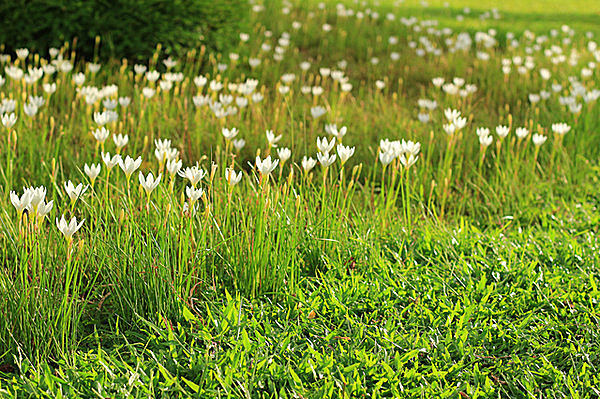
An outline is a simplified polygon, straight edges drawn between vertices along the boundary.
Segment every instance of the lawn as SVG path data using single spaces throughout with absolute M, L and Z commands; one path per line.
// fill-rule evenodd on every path
M 275 398 L 425 397 L 590 398 L 600 396 L 600 290 L 600 195 L 599 72 L 600 6 L 592 1 L 555 2 L 479 1 L 406 1 L 373 3 L 253 2 L 251 19 L 230 52 L 218 55 L 202 47 L 169 57 L 161 47 L 144 65 L 116 59 L 102 64 L 78 58 L 69 46 L 41 55 L 23 51 L 1 58 L 0 87 L 0 298 L 0 397 L 240 397 Z

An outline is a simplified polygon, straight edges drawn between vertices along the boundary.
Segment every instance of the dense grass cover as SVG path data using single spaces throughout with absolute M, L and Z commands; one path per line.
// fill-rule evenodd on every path
M 252 4 L 251 29 L 237 32 L 232 51 L 221 55 L 202 47 L 169 59 L 158 49 L 144 64 L 78 62 L 68 47 L 37 55 L 23 49 L 2 58 L 0 190 L 0 396 L 15 397 L 597 397 L 599 352 L 599 194 L 598 47 L 584 20 L 571 25 L 546 23 L 541 30 L 512 30 L 502 10 L 399 4 Z

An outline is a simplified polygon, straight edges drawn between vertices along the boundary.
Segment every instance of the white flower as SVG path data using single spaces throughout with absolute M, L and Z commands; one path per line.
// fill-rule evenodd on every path
M 458 87 L 462 87 L 464 85 L 465 81 L 465 79 L 458 77 L 454 77 L 453 80 L 454 85 L 456 85 Z
M 210 96 L 207 96 L 199 95 L 197 96 L 193 96 L 192 98 L 193 102 L 196 107 L 201 107 L 206 105 L 209 104 L 210 100 Z
M 73 81 L 77 86 L 82 86 L 85 81 L 85 75 L 81 72 L 80 72 L 76 74 L 72 77 Z
M 237 97 L 235 100 L 237 106 L 241 108 L 243 108 L 247 107 L 248 103 L 248 99 L 244 97 Z
M 207 82 L 207 78 L 201 75 L 200 76 L 196 76 L 193 80 L 195 85 L 198 87 L 203 87 L 205 86 Z
M 381 163 L 385 166 L 389 164 L 395 159 L 396 155 L 394 151 L 392 150 L 386 150 L 388 151 L 383 151 L 379 153 L 379 158 Z
M 543 80 L 549 80 L 551 76 L 551 72 L 547 69 L 545 68 L 541 68 L 539 72 L 540 72 L 540 76 L 541 76 Z
M 76 217 L 73 217 L 68 224 L 65 219 L 63 214 L 60 221 L 56 217 L 56 223 L 57 227 L 67 240 L 69 243 L 72 239 L 72 236 L 79 230 L 84 223 L 85 219 L 78 224 Z
M 457 131 L 463 128 L 466 126 L 467 119 L 464 117 L 458 117 L 454 120 L 453 124 L 455 125 Z
M 106 152 L 105 154 L 104 151 L 101 155 L 102 159 L 106 166 L 109 171 L 116 165 L 118 164 L 121 158 L 120 154 L 115 154 L 111 159 L 111 157 L 110 153 Z
M 304 61 L 300 63 L 300 67 L 303 71 L 307 71 L 311 66 L 310 62 L 306 61 Z
M 414 155 L 410 153 L 406 153 L 406 154 L 403 153 L 400 157 L 399 159 L 401 164 L 407 169 L 411 167 L 411 166 L 415 164 L 419 157 Z
M 177 159 L 169 159 L 166 164 L 166 168 L 169 174 L 173 177 L 179 172 L 182 166 L 182 161 Z
M 22 79 L 24 73 L 23 70 L 17 67 L 13 66 L 6 66 L 5 69 L 6 74 L 12 79 L 17 81 L 21 79 Z
M 282 137 L 282 135 L 276 136 L 275 135 L 272 130 L 266 130 L 266 135 L 269 147 L 277 147 L 276 144 Z
M 263 160 L 262 161 L 258 155 L 256 158 L 256 165 L 257 169 L 261 174 L 262 175 L 268 175 L 276 168 L 279 163 L 279 160 L 272 161 L 271 156 L 266 156 L 268 157 Z
M 147 195 L 150 195 L 153 190 L 157 187 L 160 182 L 161 178 L 161 177 L 160 173 L 155 179 L 151 171 L 145 178 L 142 172 L 140 170 L 139 175 L 139 180 L 140 184 L 145 191 L 146 191 Z
M 195 187 L 191 186 L 186 186 L 186 194 L 190 201 L 193 203 L 200 199 L 204 194 L 204 189 L 200 188 L 196 189 Z
M 44 64 L 42 68 L 44 73 L 45 74 L 49 76 L 52 75 L 56 72 L 56 68 L 54 65 L 50 64 L 46 64 L 45 66 Z
M 158 80 L 160 76 L 160 74 L 158 71 L 154 70 L 152 71 L 148 71 L 145 76 L 146 76 L 147 80 L 151 82 L 154 82 Z
M 314 106 L 316 107 L 311 107 L 310 111 L 313 118 L 316 119 L 323 115 L 327 113 L 327 111 L 324 107 L 320 106 Z
M 459 90 L 457 86 L 452 83 L 447 83 L 442 86 L 443 91 L 451 95 L 455 95 L 457 94 Z
M 308 173 L 316 166 L 317 160 L 313 159 L 312 157 L 308 158 L 305 156 L 304 156 L 301 162 L 301 165 L 305 172 L 306 173 Z
M 455 125 L 452 123 L 448 123 L 450 124 L 443 124 L 443 128 L 445 132 L 449 135 L 452 135 L 457 130 Z
M 32 192 L 25 190 L 22 196 L 20 198 L 14 191 L 10 191 L 10 196 L 11 202 L 16 209 L 20 217 L 25 210 L 29 210 L 31 205 L 31 198 Z
M 325 131 L 328 133 L 341 140 L 345 135 L 347 131 L 347 127 L 345 126 L 341 127 L 338 131 L 337 125 L 333 124 L 326 124 L 325 127 Z
M 30 200 L 31 206 L 35 212 L 37 210 L 40 204 L 44 201 L 46 194 L 46 188 L 43 186 L 41 186 L 36 188 L 32 187 L 26 189 L 23 191 L 31 193 L 30 194 Z
M 481 128 L 477 128 L 476 131 L 477 136 L 481 137 L 483 136 L 487 136 L 491 133 L 490 132 L 489 128 L 483 127 L 479 127 Z
M 209 85 L 210 90 L 213 91 L 219 91 L 223 88 L 223 84 L 220 82 L 213 80 L 212 80 Z
M 325 153 L 329 153 L 333 148 L 335 144 L 335 138 L 331 138 L 333 139 L 329 143 L 326 137 L 320 138 L 318 136 L 317 141 L 317 148 L 320 152 Z
M 232 141 L 233 145 L 236 150 L 239 151 L 244 147 L 246 143 L 244 139 L 237 139 Z
M 380 139 L 380 144 L 379 146 L 381 150 L 381 152 L 384 152 L 393 151 L 394 144 L 392 144 L 396 142 L 390 142 L 390 140 L 388 139 L 382 139 L 381 141 Z
M 355 151 L 355 147 L 343 146 L 342 144 L 338 144 L 337 147 L 337 152 L 342 165 L 346 163 L 349 158 L 352 157 Z
M 41 218 L 42 218 L 48 215 L 51 211 L 53 207 L 53 200 L 52 200 L 47 203 L 44 203 L 44 201 L 40 202 L 39 206 L 37 208 L 37 216 Z
M 317 154 L 317 158 L 319 162 L 323 168 L 326 168 L 331 165 L 336 161 L 336 155 L 332 153 L 331 157 L 327 152 L 323 153 L 322 152 L 318 152 Z
M 352 85 L 351 83 L 346 82 L 341 85 L 341 89 L 343 92 L 347 92 L 351 91 L 353 86 Z
M 95 122 L 100 126 L 102 126 L 109 122 L 111 118 L 109 113 L 107 112 L 94 112 L 94 113 L 93 117 Z
M 249 66 L 253 69 L 260 65 L 261 61 L 259 58 L 255 58 L 251 57 L 248 60 Z
M 518 127 L 520 128 L 516 128 L 515 133 L 518 138 L 521 139 L 525 138 L 529 133 L 528 129 L 524 127 Z
M 162 80 L 159 82 L 159 86 L 162 91 L 169 91 L 172 87 L 172 82 L 167 80 Z
M 119 135 L 113 135 L 113 140 L 117 148 L 120 149 L 127 145 L 128 141 L 128 135 L 117 134 Z
M 177 65 L 177 61 L 174 60 L 170 57 L 166 58 L 168 59 L 163 60 L 164 65 L 168 68 L 166 69 L 171 69 L 175 66 Z
M 140 167 L 142 162 L 142 158 L 140 157 L 136 158 L 135 160 L 128 155 L 127 155 L 125 159 L 120 158 L 119 161 L 119 165 L 121 169 L 122 169 L 126 176 L 127 180 L 129 180 L 130 176 Z
M 118 101 L 114 99 L 107 98 L 102 101 L 103 105 L 106 109 L 113 110 L 118 105 Z
M 155 141 L 155 145 L 156 149 L 162 152 L 169 150 L 171 147 L 172 142 L 168 139 L 160 140 L 162 139 L 156 139 Z
M 7 114 L 3 114 L 1 119 L 4 126 L 9 129 L 14 126 L 17 120 L 17 116 L 13 113 L 8 114 L 7 112 Z
M 493 139 L 494 138 L 490 135 L 479 135 L 479 139 L 481 146 L 486 147 L 487 147 L 492 144 Z
M 111 132 L 107 129 L 103 127 L 99 128 L 92 132 L 92 133 L 96 140 L 100 143 L 104 143 L 109 136 Z
M 29 54 L 29 50 L 26 48 L 20 48 L 15 50 L 16 54 L 19 59 L 23 60 L 27 58 Z
M 188 179 L 194 187 L 195 187 L 202 178 L 207 175 L 206 171 L 197 165 L 193 165 L 195 166 L 185 168 L 184 170 L 181 170 L 177 173 L 182 177 Z
M 65 190 L 67 194 L 72 202 L 76 201 L 78 197 L 79 197 L 86 191 L 88 187 L 87 184 L 84 188 L 83 183 L 79 183 L 76 187 L 70 180 L 66 182 L 65 181 L 64 186 Z
M 0 103 L 0 113 L 3 114 L 10 113 L 14 111 L 15 111 L 16 107 L 17 104 L 15 100 L 4 98 Z
M 26 114 L 30 117 L 32 117 L 36 115 L 38 110 L 38 108 L 35 104 L 31 103 L 28 103 L 23 105 L 23 109 L 25 113 Z
M 97 73 L 102 65 L 95 63 L 88 63 L 88 67 L 91 73 Z
M 243 176 L 241 171 L 236 174 L 235 170 L 234 170 L 230 168 L 226 168 L 225 173 L 225 177 L 229 185 L 232 186 L 237 185 L 241 180 Z
M 134 66 L 134 70 L 137 75 L 141 75 L 145 73 L 147 69 L 148 68 L 144 65 L 139 64 L 135 64 Z
M 561 135 L 561 136 L 566 134 L 567 133 L 571 130 L 571 127 L 565 123 L 554 123 L 556 124 L 552 124 L 552 131 L 557 134 Z
M 155 89 L 154 89 L 150 87 L 144 87 L 142 90 L 142 94 L 147 98 L 151 98 L 153 97 L 155 93 Z
M 497 135 L 501 138 L 505 138 L 509 133 L 510 132 L 510 128 L 508 126 L 500 125 L 496 127 L 496 131 Z
M 56 83 L 43 83 L 43 89 L 46 93 L 51 94 L 55 92 L 57 88 Z
M 461 115 L 461 112 L 457 110 L 448 108 L 449 109 L 444 110 L 444 114 L 446 118 L 450 123 L 454 123 Z
M 319 72 L 323 77 L 326 77 L 330 75 L 331 69 L 329 68 L 321 68 L 320 67 Z
M 101 169 L 101 165 L 99 163 L 97 164 L 90 164 L 92 165 L 85 164 L 84 167 L 84 171 L 85 173 L 89 178 L 92 184 L 93 184 L 95 180 L 100 173 Z
M 228 141 L 234 138 L 238 133 L 238 129 L 236 128 L 229 129 L 225 128 L 222 129 L 222 134 L 227 141 Z
M 536 147 L 538 147 L 542 145 L 542 144 L 546 142 L 547 138 L 546 136 L 539 134 L 538 135 L 537 133 L 532 135 L 532 141 Z
M 130 103 L 131 102 L 131 98 L 126 96 L 122 97 L 120 97 L 119 96 L 118 101 L 121 107 L 126 108 Z
M 533 104 L 535 104 L 539 102 L 541 98 L 540 94 L 530 93 L 528 96 L 529 101 Z
M 59 70 L 64 73 L 67 73 L 73 70 L 73 64 L 70 62 L 66 60 L 55 60 L 57 61 Z
M 376 88 L 380 90 L 383 90 L 381 89 L 385 88 L 385 82 L 381 80 L 376 80 L 375 85 L 376 83 Z
M 277 150 L 278 156 L 281 161 L 282 164 L 286 162 L 291 156 L 291 151 L 289 148 L 285 148 L 285 147 Z
M 402 153 L 406 153 L 414 155 L 412 156 L 416 156 L 419 154 L 421 145 L 419 142 L 414 142 L 410 140 L 408 141 L 402 140 L 400 144 L 400 148 L 399 152 Z

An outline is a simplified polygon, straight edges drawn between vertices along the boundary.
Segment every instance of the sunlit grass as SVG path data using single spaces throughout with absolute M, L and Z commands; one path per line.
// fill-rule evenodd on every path
M 590 393 L 596 384 L 598 288 L 597 204 L 599 137 L 597 70 L 600 54 L 580 7 L 564 9 L 582 16 L 581 23 L 543 21 L 545 29 L 526 32 L 508 14 L 520 10 L 527 22 L 538 6 L 525 9 L 507 3 L 497 14 L 481 3 L 470 11 L 408 3 L 397 5 L 280 4 L 254 9 L 251 26 L 230 54 L 210 54 L 203 47 L 169 59 L 160 46 L 146 65 L 114 60 L 104 65 L 78 59 L 68 44 L 49 55 L 18 53 L 2 60 L 0 182 L 0 297 L 0 365 L 18 373 L 8 387 L 0 384 L 0 394 L 20 392 L 88 396 L 102 385 L 102 396 L 117 396 L 120 382 L 137 395 L 190 394 L 242 396 L 295 395 L 316 397 L 373 396 L 537 396 L 556 391 Z

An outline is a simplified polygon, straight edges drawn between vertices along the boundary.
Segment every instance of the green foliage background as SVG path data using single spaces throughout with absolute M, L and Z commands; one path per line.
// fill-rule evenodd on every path
M 99 57 L 104 60 L 116 57 L 140 60 L 149 58 L 159 42 L 168 53 L 177 53 L 188 48 L 203 44 L 212 49 L 224 51 L 230 43 L 237 43 L 237 34 L 247 19 L 249 8 L 247 0 L 39 0 L 16 0 L 0 2 L 0 12 L 3 22 L 0 31 L 0 43 L 5 45 L 4 51 L 13 51 L 17 48 L 25 47 L 45 55 L 49 47 L 60 47 L 65 42 L 77 38 L 77 54 L 91 60 L 94 55 L 96 36 L 100 36 Z

